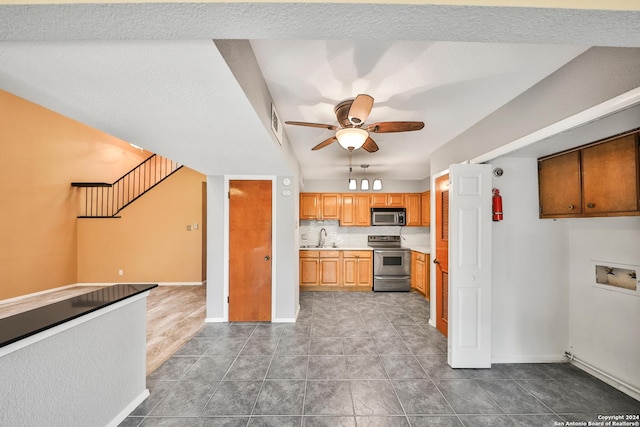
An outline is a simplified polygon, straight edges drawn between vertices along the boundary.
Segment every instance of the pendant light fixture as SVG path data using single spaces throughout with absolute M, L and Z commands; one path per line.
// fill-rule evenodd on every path
M 368 164 L 362 164 L 361 167 L 363 169 L 364 173 L 364 177 L 361 182 L 361 190 L 366 191 L 370 190 L 369 189 L 369 181 L 366 177 L 366 171 L 369 166 Z
M 382 183 L 381 178 L 375 178 L 373 181 L 372 186 L 372 190 L 375 191 L 381 191 L 382 189 Z
M 348 185 L 348 189 L 351 190 L 357 190 L 357 180 L 352 178 L 351 179 L 352 165 L 352 153 L 353 149 L 351 146 L 349 149 L 348 147 L 349 153 L 349 170 Z

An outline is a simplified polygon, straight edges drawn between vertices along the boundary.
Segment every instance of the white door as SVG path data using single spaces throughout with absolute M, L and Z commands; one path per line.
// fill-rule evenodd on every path
M 450 224 L 449 247 L 449 283 L 448 364 L 454 368 L 491 368 L 491 302 L 492 204 L 492 165 L 476 164 L 451 165 L 450 172 L 449 205 Z

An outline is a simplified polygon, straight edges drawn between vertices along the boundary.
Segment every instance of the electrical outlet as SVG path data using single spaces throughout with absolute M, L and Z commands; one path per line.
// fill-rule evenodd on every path
M 198 230 L 199 226 L 197 223 L 194 223 L 192 227 L 193 227 L 193 230 Z
M 119 269 L 118 271 L 118 275 L 121 276 L 123 276 L 124 272 L 123 273 L 123 269 Z
M 192 231 L 192 227 L 191 225 L 187 225 L 186 228 L 187 231 Z

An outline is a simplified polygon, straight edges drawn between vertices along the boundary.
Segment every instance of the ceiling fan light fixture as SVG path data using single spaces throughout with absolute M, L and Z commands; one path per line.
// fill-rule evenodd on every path
M 354 150 L 358 149 L 362 147 L 369 136 L 369 134 L 366 130 L 359 128 L 345 128 L 337 131 L 335 135 L 337 139 L 339 144 L 345 149 L 350 149 Z
M 381 191 L 382 189 L 382 182 L 380 178 L 377 178 L 373 180 L 372 186 L 372 190 L 375 191 Z

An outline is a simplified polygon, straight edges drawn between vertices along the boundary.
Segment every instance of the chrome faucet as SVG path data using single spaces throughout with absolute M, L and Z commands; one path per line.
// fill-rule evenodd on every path
M 325 228 L 321 228 L 319 235 L 319 240 L 318 247 L 323 247 L 325 243 L 325 238 L 327 237 L 327 233 Z M 323 235 L 323 231 L 324 233 L 324 238 Z

